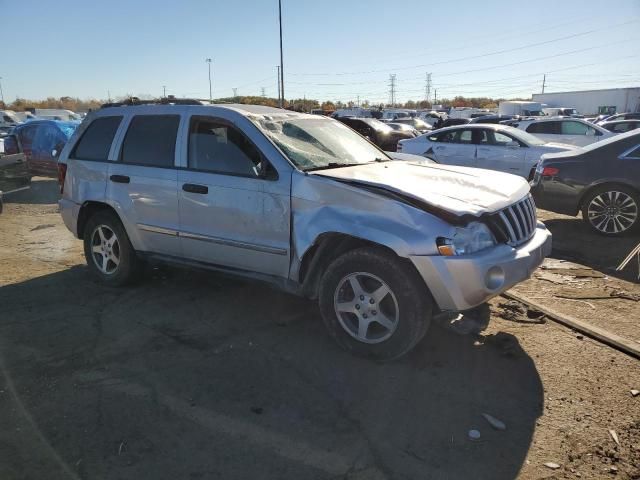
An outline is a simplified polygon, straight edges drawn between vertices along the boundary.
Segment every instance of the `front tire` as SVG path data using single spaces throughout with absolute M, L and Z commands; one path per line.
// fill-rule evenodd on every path
M 123 286 L 134 280 L 139 271 L 140 263 L 122 224 L 118 217 L 114 213 L 107 211 L 100 211 L 89 218 L 86 224 L 83 236 L 85 257 L 91 274 L 101 283 L 111 286 Z
M 636 230 L 640 227 L 640 195 L 630 188 L 620 185 L 611 184 L 599 187 L 588 193 L 583 203 L 582 212 L 583 219 L 592 230 L 599 234 L 607 236 L 620 236 Z
M 330 334 L 341 347 L 354 354 L 382 361 L 389 361 L 400 357 L 409 352 L 424 336 L 431 321 L 433 301 L 422 280 L 414 270 L 392 254 L 381 249 L 371 248 L 362 248 L 344 253 L 331 263 L 324 274 L 320 285 L 319 300 L 323 320 Z

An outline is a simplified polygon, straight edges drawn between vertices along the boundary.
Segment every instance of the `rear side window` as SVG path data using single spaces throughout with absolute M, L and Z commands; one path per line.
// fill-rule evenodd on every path
M 180 119 L 180 115 L 139 115 L 133 117 L 124 140 L 120 156 L 121 162 L 125 163 L 164 167 L 174 167 L 175 148 L 177 132 Z
M 116 132 L 122 120 L 123 116 L 110 116 L 95 119 L 88 127 L 75 147 L 70 157 L 74 159 L 101 161 L 108 160 L 108 155 Z
M 571 121 L 561 122 L 562 128 L 562 134 L 571 135 L 585 135 L 588 133 L 595 134 L 595 129 L 588 126 L 579 122 Z
M 559 134 L 558 127 L 558 122 L 536 122 L 538 123 L 533 123 L 526 128 L 527 133 L 550 134 Z

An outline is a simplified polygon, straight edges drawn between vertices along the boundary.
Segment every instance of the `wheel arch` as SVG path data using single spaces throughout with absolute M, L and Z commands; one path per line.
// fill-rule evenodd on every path
M 103 211 L 110 211 L 120 219 L 120 217 L 115 209 L 110 205 L 106 203 L 98 201 L 85 201 L 80 208 L 77 221 L 77 234 L 79 239 L 83 239 L 85 226 L 90 218 L 98 212 Z
M 298 281 L 302 286 L 302 293 L 306 296 L 313 299 L 317 298 L 321 279 L 330 263 L 335 259 L 347 252 L 364 247 L 381 250 L 391 255 L 414 271 L 424 288 L 428 291 L 428 287 L 410 260 L 399 255 L 389 246 L 349 234 L 340 232 L 325 232 L 317 237 L 315 241 L 305 252 L 301 259 L 298 274 Z
M 591 193 L 595 190 L 609 185 L 614 186 L 621 186 L 625 188 L 631 189 L 636 195 L 640 196 L 640 190 L 638 187 L 619 179 L 604 179 L 599 181 L 585 188 L 580 197 L 577 206 L 579 212 L 583 209 L 585 201 Z

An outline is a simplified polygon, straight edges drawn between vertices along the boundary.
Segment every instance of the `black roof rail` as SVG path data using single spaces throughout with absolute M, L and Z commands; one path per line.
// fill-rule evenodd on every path
M 154 105 L 203 105 L 211 103 L 207 100 L 185 98 L 177 98 L 171 95 L 170 96 L 149 100 L 141 100 L 137 97 L 131 97 L 120 102 L 113 102 L 102 104 L 100 108 L 104 108 L 124 106 Z

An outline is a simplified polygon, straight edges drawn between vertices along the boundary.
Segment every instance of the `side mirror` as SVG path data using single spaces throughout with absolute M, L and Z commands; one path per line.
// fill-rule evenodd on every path
M 14 135 L 9 135 L 4 138 L 4 154 L 6 155 L 19 154 L 19 148 L 16 136 Z
M 51 152 L 51 157 L 53 158 L 57 158 L 58 154 L 59 154 L 58 150 L 54 148 Z

